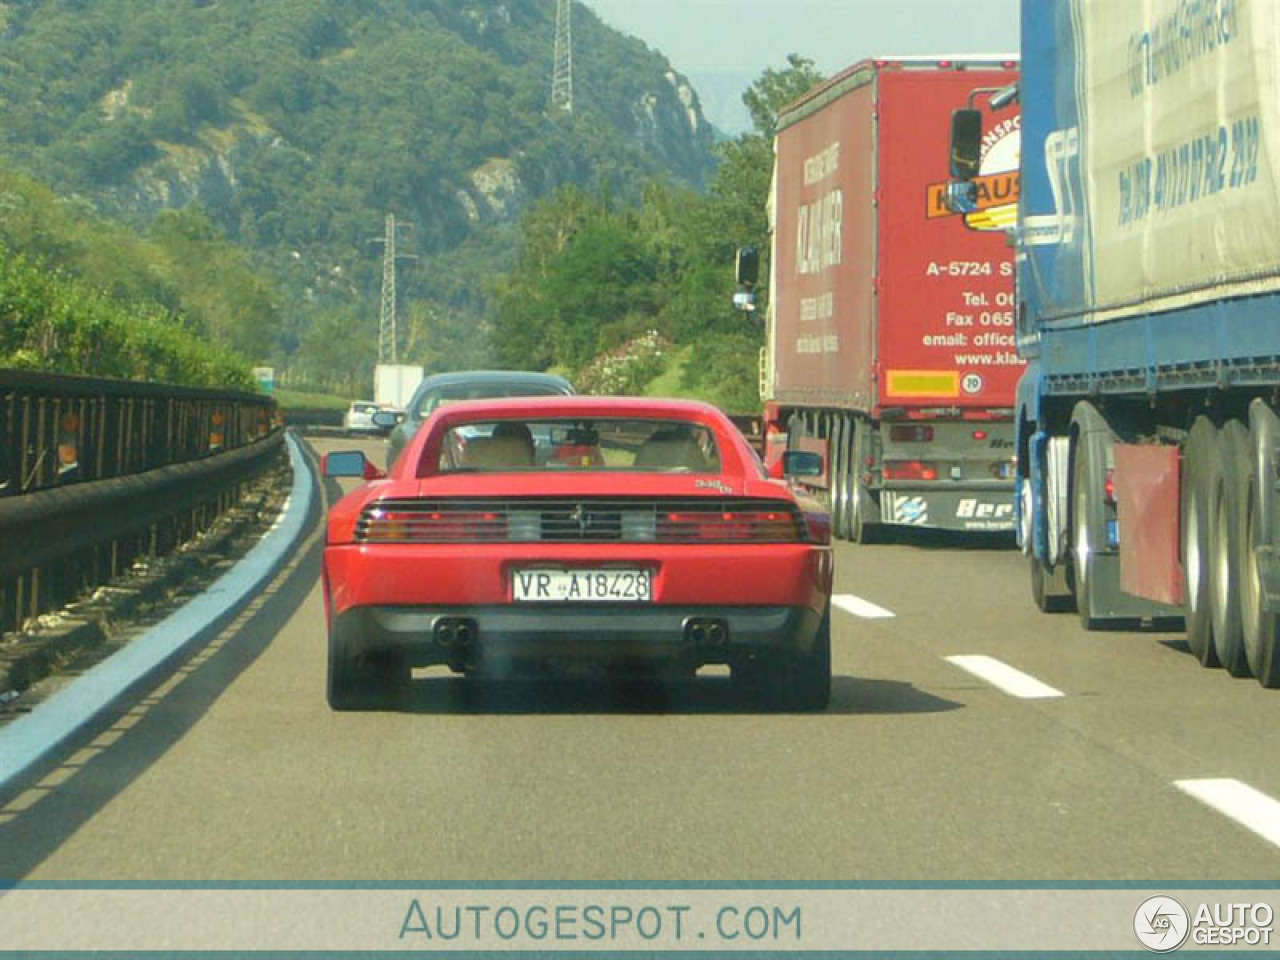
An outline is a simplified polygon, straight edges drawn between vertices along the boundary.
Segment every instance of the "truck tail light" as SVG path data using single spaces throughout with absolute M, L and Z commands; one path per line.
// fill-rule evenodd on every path
M 973 430 L 972 436 L 975 441 L 983 441 L 987 439 L 989 435 L 987 430 Z
M 895 425 L 890 428 L 890 440 L 896 442 L 932 442 L 934 434 L 934 428 L 929 425 Z
M 886 461 L 883 466 L 883 479 L 888 480 L 913 480 L 932 481 L 938 479 L 938 471 L 935 465 L 916 460 L 911 461 Z
M 1106 472 L 1104 483 L 1104 501 L 1107 505 L 1112 506 L 1116 505 L 1115 492 L 1114 468 L 1108 468 Z

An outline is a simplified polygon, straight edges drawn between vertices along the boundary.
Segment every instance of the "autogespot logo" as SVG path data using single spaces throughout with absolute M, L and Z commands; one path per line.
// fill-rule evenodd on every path
M 1133 924 L 1136 937 L 1145 948 L 1154 952 L 1163 953 L 1175 950 L 1186 941 L 1190 926 L 1190 914 L 1178 900 L 1168 896 L 1154 896 L 1144 901 L 1136 911 Z

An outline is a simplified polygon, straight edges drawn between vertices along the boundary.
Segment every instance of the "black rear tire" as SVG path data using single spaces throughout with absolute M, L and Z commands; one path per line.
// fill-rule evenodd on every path
M 795 711 L 818 711 L 826 708 L 829 704 L 832 672 L 830 626 L 830 610 L 829 605 L 819 626 L 811 650 L 804 654 L 794 654 L 788 658 L 788 668 L 784 673 L 786 687 L 782 690 L 782 704 L 784 708 Z
M 1209 507 L 1211 490 L 1209 482 L 1216 467 L 1217 453 L 1217 429 L 1210 420 L 1203 416 L 1196 419 L 1189 434 L 1184 453 L 1184 473 L 1182 479 L 1181 517 L 1186 641 L 1191 652 L 1204 667 L 1220 667 L 1214 642 L 1209 596 L 1210 590 Z
M 409 672 L 407 664 L 399 657 L 390 653 L 358 658 L 352 656 L 344 639 L 342 627 L 330 627 L 328 644 L 327 700 L 332 710 L 339 711 L 379 709 L 397 704 L 408 686 Z
M 829 605 L 808 652 L 779 652 L 734 666 L 733 683 L 740 692 L 758 701 L 767 709 L 800 712 L 821 710 L 828 706 L 830 698 L 831 674 L 830 609 Z
M 1217 469 L 1210 502 L 1209 554 L 1211 561 L 1209 606 L 1213 627 L 1213 640 L 1217 658 L 1233 677 L 1245 677 L 1250 673 L 1245 651 L 1240 601 L 1242 545 L 1246 529 L 1244 514 L 1248 477 L 1251 469 L 1248 430 L 1237 420 L 1231 420 L 1218 433 Z

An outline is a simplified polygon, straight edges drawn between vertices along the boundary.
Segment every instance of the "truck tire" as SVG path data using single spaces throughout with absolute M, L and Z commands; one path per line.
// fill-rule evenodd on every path
M 1049 583 L 1055 578 L 1046 569 L 1044 563 L 1039 558 L 1032 556 L 1029 560 L 1032 598 L 1039 610 L 1044 613 L 1062 613 L 1071 612 L 1074 608 L 1074 598 L 1068 594 L 1053 592 Z
M 1217 442 L 1218 456 L 1210 504 L 1209 548 L 1211 589 L 1209 594 L 1214 646 L 1219 662 L 1233 677 L 1249 676 L 1249 667 L 1245 654 L 1240 600 L 1242 543 L 1245 528 L 1243 512 L 1250 466 L 1248 432 L 1238 420 L 1230 420 L 1219 432 Z
M 1212 471 L 1216 469 L 1217 451 L 1217 429 L 1206 416 L 1195 419 L 1184 450 L 1184 469 L 1181 485 L 1181 523 L 1186 641 L 1191 652 L 1204 667 L 1215 667 L 1220 665 L 1213 639 L 1213 631 L 1209 597 L 1210 589 L 1209 509 Z
M 1081 624 L 1087 631 L 1105 628 L 1112 620 L 1094 615 L 1096 584 L 1094 557 L 1096 546 L 1103 537 L 1103 531 L 1097 528 L 1104 514 L 1101 485 L 1097 480 L 1105 467 L 1096 462 L 1098 456 L 1097 443 L 1090 443 L 1083 431 L 1073 448 L 1070 496 L 1071 557 L 1075 598 Z
M 1255 560 L 1261 546 L 1275 546 L 1279 519 L 1273 487 L 1274 453 L 1280 433 L 1280 422 L 1271 408 L 1258 400 L 1251 407 L 1251 431 L 1250 446 L 1252 461 L 1247 480 L 1244 512 L 1246 529 L 1242 542 L 1241 581 L 1240 599 L 1246 658 L 1250 669 L 1261 685 L 1268 688 L 1280 688 L 1280 617 L 1265 608 L 1263 590 Z
M 878 515 L 873 498 L 863 482 L 863 467 L 861 460 L 870 446 L 865 442 L 867 433 L 871 428 L 867 421 L 856 419 L 851 424 L 853 432 L 850 481 L 849 486 L 849 503 L 847 522 L 850 541 L 867 545 L 875 542 L 878 532 Z
M 800 443 L 807 435 L 807 423 L 804 415 L 798 412 L 792 414 L 788 420 L 787 443 L 786 450 L 791 451 L 800 449 Z
M 1021 485 L 1020 498 L 1020 515 L 1022 551 L 1029 561 L 1031 589 L 1033 601 L 1042 613 L 1064 613 L 1074 611 L 1074 596 L 1063 587 L 1061 571 L 1051 572 L 1043 561 L 1035 555 L 1032 540 L 1032 516 L 1034 508 L 1030 479 L 1026 477 Z
M 847 539 L 847 527 L 845 489 L 845 468 L 848 457 L 845 444 L 846 421 L 842 414 L 833 414 L 830 426 L 828 449 L 830 458 L 829 481 L 832 532 L 835 539 Z
M 845 457 L 843 466 L 844 482 L 842 497 L 843 502 L 844 528 L 843 539 L 853 540 L 852 517 L 855 506 L 855 489 L 859 468 L 859 452 L 856 442 L 856 421 L 852 415 L 845 414 L 843 418 L 845 427 L 844 436 Z
M 1242 546 L 1244 550 L 1240 593 L 1244 647 L 1248 666 L 1261 685 L 1272 689 L 1280 687 L 1280 616 L 1264 608 L 1257 568 L 1253 561 L 1263 530 L 1262 504 L 1254 489 L 1257 478 L 1251 477 L 1249 493 L 1246 501 L 1247 529 Z

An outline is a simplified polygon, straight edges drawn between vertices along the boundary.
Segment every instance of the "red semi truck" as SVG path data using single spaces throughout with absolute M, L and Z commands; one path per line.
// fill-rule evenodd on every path
M 1015 349 L 1013 255 L 1004 232 L 1016 222 L 1020 125 L 1016 111 L 987 111 L 975 213 L 956 215 L 944 205 L 949 119 L 957 104 L 979 105 L 1016 79 L 1016 58 L 983 59 L 890 58 L 860 62 L 787 107 L 779 117 L 770 217 L 772 225 L 768 335 L 761 371 L 767 459 L 774 462 L 786 448 L 820 451 L 829 467 L 817 483 L 830 494 L 834 530 L 841 538 L 863 541 L 881 524 L 987 531 L 1012 531 L 1015 448 L 1012 416 L 1016 384 L 1024 366 Z

